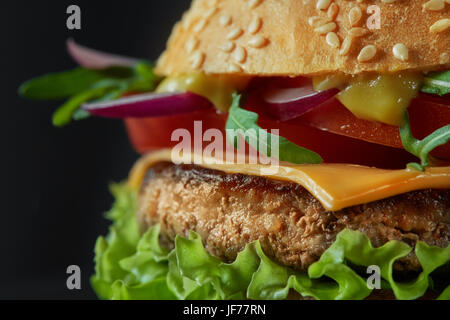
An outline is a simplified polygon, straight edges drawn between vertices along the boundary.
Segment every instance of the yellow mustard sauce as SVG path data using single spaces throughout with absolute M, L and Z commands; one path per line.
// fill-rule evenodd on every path
M 403 72 L 394 74 L 364 74 L 356 76 L 351 76 L 339 74 L 328 76 L 314 77 L 313 82 L 315 89 L 319 91 L 334 88 L 341 88 L 342 90 L 338 95 L 339 101 L 350 111 L 359 118 L 372 121 L 376 121 L 392 125 L 399 126 L 403 125 L 405 111 L 410 104 L 411 100 L 417 97 L 423 80 L 423 74 L 416 72 Z
M 184 92 L 189 91 L 204 97 L 211 101 L 218 110 L 222 112 L 227 112 L 231 105 L 232 101 L 232 93 L 238 91 L 243 91 L 248 85 L 251 78 L 247 77 L 228 75 L 206 75 L 202 73 L 193 73 L 189 74 L 171 76 L 164 79 L 157 88 L 155 92 Z
M 392 125 L 399 126 L 403 124 L 405 111 L 410 104 L 411 100 L 417 97 L 423 80 L 423 74 L 416 72 L 403 72 L 392 74 L 364 74 L 355 76 L 338 73 L 331 75 L 313 77 L 313 85 L 317 92 L 333 88 L 342 89 L 337 97 L 342 104 L 357 117 L 365 120 L 376 121 Z M 228 75 L 207 75 L 203 73 L 190 73 L 192 74 L 176 75 L 168 77 L 162 81 L 156 90 L 158 92 L 184 92 L 189 91 L 209 99 L 220 112 L 227 112 L 232 102 L 232 92 L 245 90 L 251 78 L 247 77 Z

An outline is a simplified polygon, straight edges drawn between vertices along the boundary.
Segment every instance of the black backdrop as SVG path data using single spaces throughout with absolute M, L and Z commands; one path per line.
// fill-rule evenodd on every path
M 17 88 L 22 81 L 47 72 L 64 70 L 74 67 L 74 63 L 65 52 L 65 39 L 71 37 L 85 45 L 111 52 L 155 60 L 164 47 L 173 25 L 189 6 L 189 0 L 108 1 L 104 0 L 88 1 L 43 0 L 35 1 L 16 0 L 0 2 L 0 29 L 1 137 L 2 141 L 1 166 L 3 174 L 1 179 L 0 266 L 0 299 L 53 299 L 66 298 L 73 299 L 96 298 L 89 285 L 89 277 L 93 271 L 93 247 L 98 234 L 106 234 L 108 224 L 102 213 L 109 209 L 112 199 L 108 191 L 108 183 L 125 178 L 129 169 L 138 156 L 130 147 L 122 122 L 113 120 L 93 119 L 80 122 L 62 129 L 51 127 L 51 114 L 58 103 L 25 101 L 17 96 Z M 71 4 L 80 5 L 82 14 L 82 31 L 69 31 L 66 27 L 66 8 Z M 82 273 L 82 290 L 69 291 L 66 287 L 66 267 L 72 264 L 80 265 Z

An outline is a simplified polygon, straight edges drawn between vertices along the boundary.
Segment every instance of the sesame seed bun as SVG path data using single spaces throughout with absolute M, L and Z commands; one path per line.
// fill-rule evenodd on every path
M 191 8 L 174 28 L 165 53 L 159 59 L 156 71 L 162 75 L 200 71 L 217 74 L 231 73 L 257 75 L 312 75 L 332 73 L 338 71 L 350 74 L 357 74 L 365 71 L 390 72 L 405 70 L 433 70 L 450 69 L 450 5 L 447 0 L 435 1 L 430 5 L 425 0 L 385 0 L 369 1 L 318 0 L 194 0 Z M 376 30 L 376 12 L 379 8 L 380 28 Z M 375 15 L 367 13 L 375 8 Z

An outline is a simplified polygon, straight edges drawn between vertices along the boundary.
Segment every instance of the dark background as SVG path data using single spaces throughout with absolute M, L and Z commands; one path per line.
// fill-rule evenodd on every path
M 104 220 L 103 213 L 111 207 L 112 199 L 108 190 L 108 183 L 126 178 L 128 171 L 138 156 L 129 144 L 123 124 L 117 120 L 91 119 L 79 122 L 62 129 L 54 128 L 51 124 L 51 116 L 58 102 L 37 102 L 22 100 L 16 93 L 21 82 L 41 74 L 73 68 L 75 64 L 65 52 L 65 40 L 70 36 L 82 44 L 109 52 L 155 60 L 163 50 L 173 25 L 189 6 L 190 0 L 139 1 L 135 0 L 115 2 L 103 0 L 89 1 L 30 1 L 0 1 L 0 37 L 1 137 L 2 141 L 1 166 L 3 173 L 1 178 L 0 267 L 0 299 L 73 299 L 96 298 L 89 285 L 89 278 L 93 271 L 93 250 L 96 238 L 107 231 L 108 221 Z M 66 8 L 72 4 L 80 5 L 82 13 L 82 31 L 70 31 L 66 29 Z M 80 265 L 82 273 L 82 289 L 71 291 L 66 288 L 66 267 L 73 264 Z

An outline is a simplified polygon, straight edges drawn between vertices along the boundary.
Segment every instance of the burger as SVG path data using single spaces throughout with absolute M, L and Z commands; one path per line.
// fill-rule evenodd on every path
M 81 66 L 73 70 L 46 75 L 25 83 L 19 90 L 23 96 L 36 99 L 68 99 L 54 114 L 53 122 L 57 127 L 92 116 L 124 119 L 133 146 L 142 155 L 125 182 L 110 187 L 116 200 L 107 217 L 113 221 L 107 236 L 99 238 L 95 246 L 95 273 L 90 281 L 100 299 L 296 299 L 338 300 L 343 299 L 450 299 L 450 31 L 450 5 L 448 0 L 374 1 L 313 0 L 195 0 L 172 32 L 166 50 L 155 63 L 103 53 L 68 41 L 68 51 Z

